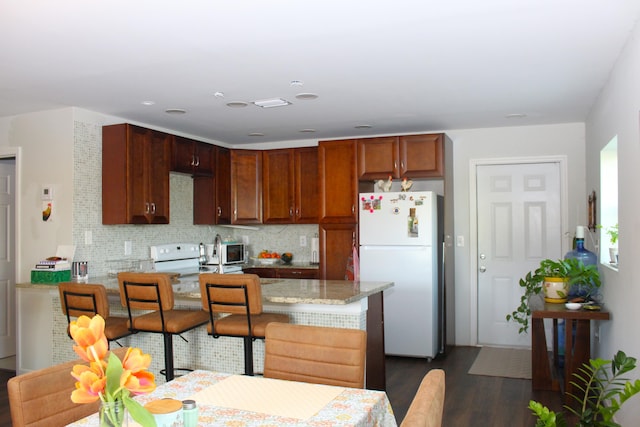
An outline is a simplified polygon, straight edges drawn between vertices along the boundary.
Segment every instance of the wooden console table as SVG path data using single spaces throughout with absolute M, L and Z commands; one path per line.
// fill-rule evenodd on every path
M 610 316 L 608 311 L 567 310 L 563 304 L 551 304 L 547 303 L 542 311 L 532 311 L 532 386 L 534 390 L 560 390 L 560 383 L 557 377 L 552 377 L 552 369 L 547 351 L 544 323 L 544 318 L 553 319 L 553 368 L 558 369 L 559 365 L 558 348 L 558 335 L 557 331 L 558 319 L 565 319 L 564 371 L 564 383 L 565 401 L 567 401 L 567 392 L 573 393 L 573 387 L 571 383 L 574 374 L 583 363 L 588 363 L 590 356 L 590 320 L 609 320 Z M 573 332 L 575 328 L 575 338 Z

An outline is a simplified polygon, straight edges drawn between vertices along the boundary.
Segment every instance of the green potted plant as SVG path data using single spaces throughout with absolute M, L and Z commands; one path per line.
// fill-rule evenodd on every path
M 640 380 L 631 381 L 621 376 L 636 368 L 636 359 L 628 356 L 622 351 L 618 351 L 612 360 L 593 359 L 583 365 L 574 375 L 576 381 L 572 382 L 580 394 L 569 394 L 576 402 L 575 406 L 566 405 L 563 407 L 577 418 L 576 427 L 610 427 L 621 426 L 613 421 L 614 415 L 629 398 L 640 392 Z M 556 413 L 540 403 L 535 401 L 530 401 L 529 408 L 537 418 L 536 427 L 564 427 L 568 426 L 563 413 Z
M 538 268 L 519 280 L 519 284 L 524 290 L 520 303 L 516 310 L 506 316 L 507 321 L 513 320 L 521 325 L 519 333 L 527 332 L 531 313 L 531 303 L 533 298 L 552 288 L 557 284 L 561 284 L 561 289 L 555 289 L 555 294 L 546 296 L 545 300 L 549 302 L 565 302 L 570 286 L 576 284 L 585 284 L 588 290 L 601 285 L 599 274 L 596 265 L 586 265 L 580 260 L 573 258 L 556 260 L 548 259 L 542 260 Z
M 611 264 L 618 264 L 618 249 L 617 245 L 618 237 L 618 222 L 616 224 L 612 226 L 607 228 L 606 232 L 609 236 L 611 246 L 609 247 L 610 261 Z

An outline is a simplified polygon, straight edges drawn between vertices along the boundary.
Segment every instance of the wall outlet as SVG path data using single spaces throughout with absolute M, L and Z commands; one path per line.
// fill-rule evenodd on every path
M 124 244 L 124 255 L 131 255 L 132 253 L 132 241 L 125 241 Z
M 92 231 L 90 230 L 85 230 L 84 241 L 85 239 L 85 245 L 92 245 Z
M 242 243 L 246 245 L 250 244 L 250 240 L 248 235 L 243 235 L 242 238 Z
M 307 245 L 307 239 L 305 235 L 301 235 L 300 238 L 300 246 L 302 247 L 306 247 Z

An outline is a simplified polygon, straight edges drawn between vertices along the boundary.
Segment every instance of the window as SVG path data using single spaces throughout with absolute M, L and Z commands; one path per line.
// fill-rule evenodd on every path
M 618 241 L 612 242 L 609 234 L 615 229 L 617 238 L 618 212 L 618 166 L 617 143 L 617 135 L 600 151 L 600 180 L 601 196 L 600 201 L 601 219 L 600 223 L 602 227 L 600 230 L 600 259 L 601 263 L 611 265 L 617 268 L 617 253 Z

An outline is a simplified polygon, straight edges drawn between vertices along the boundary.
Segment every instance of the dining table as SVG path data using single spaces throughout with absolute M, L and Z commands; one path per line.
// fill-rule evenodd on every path
M 277 426 L 397 426 L 391 405 L 385 392 L 381 391 L 307 383 L 254 376 L 248 376 L 201 370 L 196 370 L 157 387 L 153 392 L 134 397 L 142 405 L 158 399 L 195 400 L 198 410 L 198 426 L 270 427 Z M 70 424 L 70 426 L 99 426 L 99 421 L 97 413 Z M 130 419 L 129 427 L 138 426 L 136 422 Z

